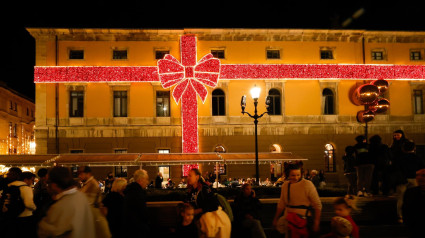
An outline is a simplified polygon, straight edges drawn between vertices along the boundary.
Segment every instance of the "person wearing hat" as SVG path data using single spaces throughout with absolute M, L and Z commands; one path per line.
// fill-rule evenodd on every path
M 422 237 L 425 233 L 425 201 L 425 166 L 416 171 L 416 181 L 418 186 L 409 188 L 405 191 L 404 196 L 402 208 L 403 220 L 404 223 L 408 228 L 409 237 Z

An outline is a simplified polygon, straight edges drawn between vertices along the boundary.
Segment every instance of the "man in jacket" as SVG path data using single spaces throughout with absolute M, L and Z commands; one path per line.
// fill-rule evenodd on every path
M 35 237 L 35 225 L 33 219 L 33 212 L 36 208 L 33 199 L 33 192 L 30 186 L 33 184 L 35 175 L 30 172 L 22 172 L 21 169 L 15 167 L 10 169 L 9 170 L 7 175 L 9 179 L 10 179 L 6 189 L 10 189 L 13 187 L 19 187 L 19 192 L 20 198 L 23 202 L 25 209 L 16 217 L 11 217 L 7 218 L 5 229 L 6 234 L 11 235 L 18 237 Z M 9 200 L 10 204 L 13 202 Z
M 55 167 L 50 170 L 48 177 L 48 185 L 54 195 L 55 202 L 49 209 L 46 216 L 39 223 L 38 235 L 40 238 L 49 237 L 60 237 L 81 238 L 79 237 L 91 238 L 95 237 L 93 218 L 90 206 L 86 197 L 83 193 L 78 190 L 73 179 L 71 171 L 65 167 Z
M 150 237 L 150 231 L 148 223 L 148 216 L 146 204 L 146 196 L 147 198 L 146 188 L 149 183 L 149 178 L 148 173 L 144 170 L 136 170 L 133 176 L 134 182 L 128 184 L 124 191 L 123 220 L 123 231 L 125 232 L 124 237 Z

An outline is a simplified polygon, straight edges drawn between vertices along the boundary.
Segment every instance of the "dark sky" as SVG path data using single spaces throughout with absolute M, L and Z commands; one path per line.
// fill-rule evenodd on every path
M 121 0 L 117 1 L 105 0 L 43 1 L 9 1 L 8 5 L 0 10 L 0 20 L 4 53 L 0 69 L 2 73 L 0 80 L 5 81 L 12 88 L 34 99 L 33 69 L 35 62 L 35 40 L 26 32 L 25 27 L 54 27 L 77 28 L 149 28 L 153 29 L 192 28 L 287 28 L 310 29 L 355 29 L 378 30 L 415 31 L 425 31 L 425 17 L 418 1 L 407 0 L 393 3 L 389 1 L 349 1 L 339 0 L 328 1 L 324 0 L 314 1 L 272 1 L 268 0 L 246 1 L 217 1 L 209 0 L 165 1 Z M 347 26 L 342 26 L 343 22 L 352 16 L 355 11 L 364 8 L 364 13 Z

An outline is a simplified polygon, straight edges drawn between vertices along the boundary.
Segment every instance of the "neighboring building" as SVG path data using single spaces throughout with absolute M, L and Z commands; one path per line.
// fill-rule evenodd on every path
M 36 103 L 37 107 L 35 133 L 37 154 L 74 153 L 182 153 L 182 100 L 178 105 L 173 98 L 173 88 L 164 88 L 159 81 L 140 79 L 132 68 L 86 68 L 70 66 L 118 66 L 145 67 L 150 73 L 147 77 L 158 77 L 157 64 L 167 53 L 180 60 L 180 37 L 186 34 L 197 35 L 197 61 L 210 52 L 221 61 L 221 74 L 225 65 L 254 64 L 275 65 L 334 65 L 345 67 L 352 65 L 393 65 L 424 66 L 425 32 L 386 32 L 354 30 L 222 29 L 145 30 L 141 29 L 27 29 L 36 40 L 36 66 L 46 66 L 55 73 L 43 75 L 45 68 L 39 67 L 36 76 Z M 308 71 L 303 78 L 275 77 L 219 78 L 216 88 L 206 87 L 208 93 L 204 103 L 198 97 L 197 114 L 199 141 L 199 152 L 254 152 L 254 130 L 253 119 L 241 114 L 240 100 L 242 95 L 247 95 L 247 112 L 253 112 L 253 104 L 248 91 L 255 85 L 260 86 L 259 112 L 265 111 L 264 98 L 268 93 L 271 97 L 272 113 L 259 119 L 259 152 L 290 152 L 308 159 L 305 167 L 325 170 L 328 180 L 343 181 L 341 158 L 347 145 L 354 145 L 356 136 L 364 133 L 364 126 L 356 121 L 356 113 L 364 107 L 355 105 L 349 100 L 352 89 L 367 81 L 356 78 L 336 78 L 308 76 Z M 413 67 L 411 71 L 418 70 L 418 77 L 388 78 L 376 73 L 377 78 L 381 76 L 390 82 L 389 91 L 384 95 L 391 102 L 390 111 L 378 116 L 368 125 L 369 135 L 379 134 L 387 144 L 391 144 L 393 130 L 403 129 L 408 137 L 417 143 L 419 153 L 424 153 L 425 135 L 424 95 L 425 85 L 422 67 Z M 262 165 L 262 171 L 270 171 L 270 165 Z M 272 169 L 282 171 L 272 164 Z M 46 81 L 37 81 L 40 76 Z M 63 66 L 58 69 L 50 66 Z M 331 73 L 325 70 L 322 75 Z
M 35 106 L 34 101 L 8 87 L 4 82 L 0 82 L 0 154 L 35 154 L 34 128 L 35 122 Z

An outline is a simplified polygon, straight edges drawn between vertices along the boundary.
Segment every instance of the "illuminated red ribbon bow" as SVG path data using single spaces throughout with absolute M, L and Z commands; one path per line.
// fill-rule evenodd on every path
M 168 88 L 177 85 L 174 89 L 172 93 L 174 100 L 178 103 L 182 96 L 186 91 L 188 87 L 193 87 L 204 103 L 208 93 L 204 84 L 211 87 L 215 87 L 217 84 L 220 71 L 220 62 L 218 58 L 213 58 L 213 54 L 208 54 L 201 59 L 195 66 L 188 65 L 184 65 L 171 55 L 167 54 L 163 59 L 158 61 L 158 66 L 159 78 L 163 88 Z
M 169 88 L 176 85 L 172 93 L 174 100 L 178 103 L 181 98 L 182 135 L 183 153 L 195 153 L 199 152 L 198 119 L 197 98 L 196 93 L 205 102 L 208 92 L 205 86 L 215 87 L 218 82 L 220 71 L 220 62 L 218 58 L 213 58 L 212 54 L 208 54 L 202 58 L 199 62 L 197 62 L 196 37 L 193 35 L 186 35 L 181 37 L 181 63 L 171 55 L 166 55 L 163 59 L 158 61 L 158 75 L 163 88 Z

